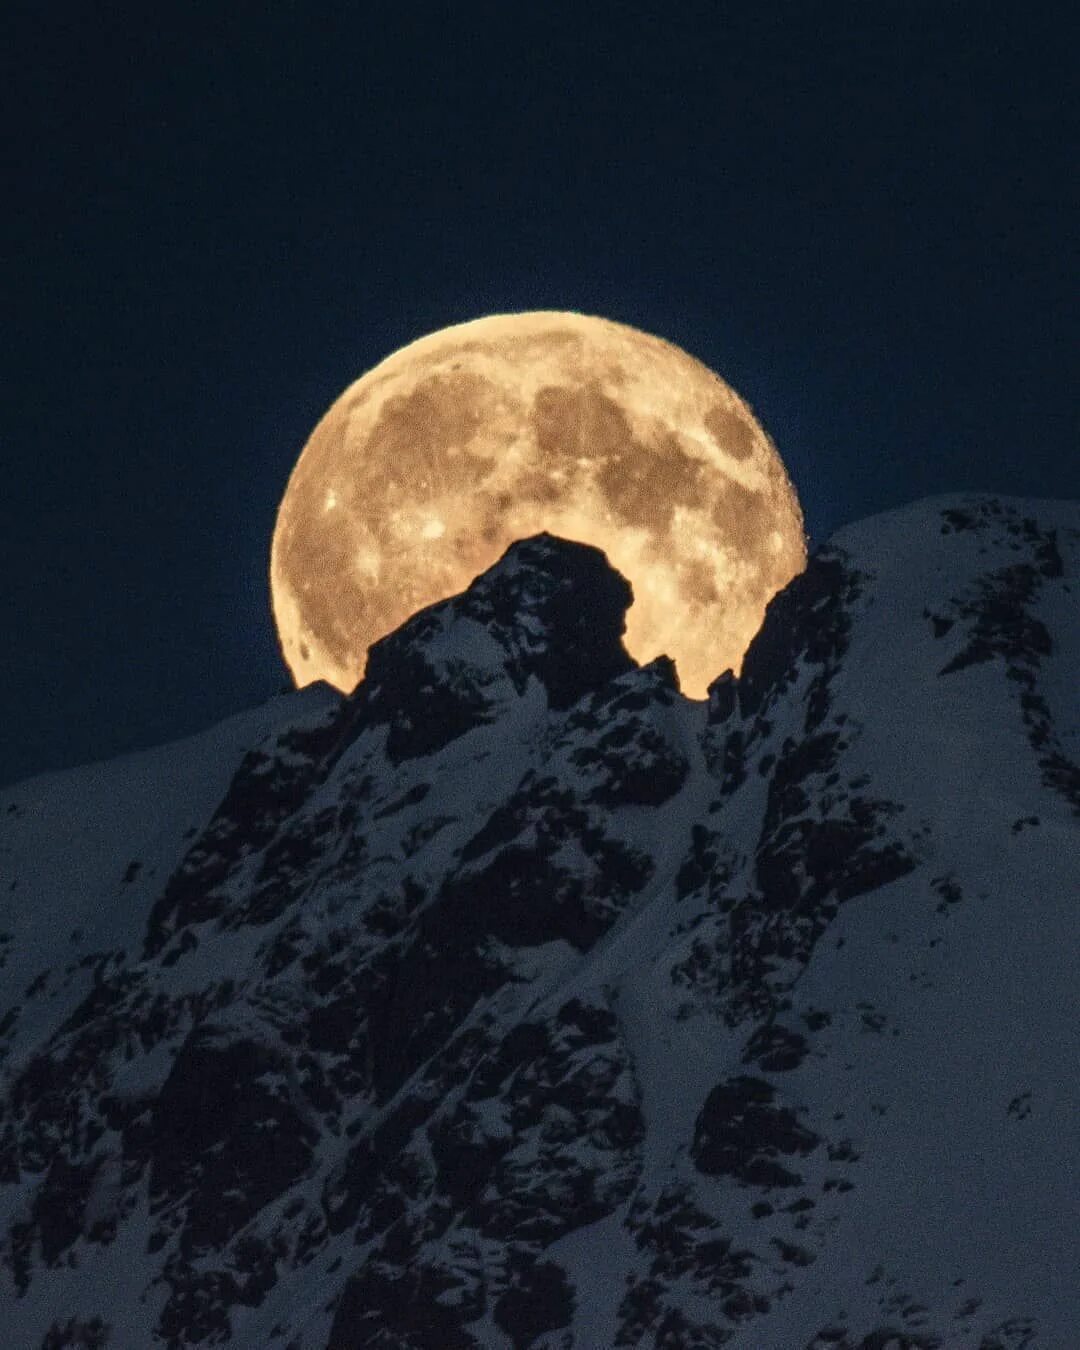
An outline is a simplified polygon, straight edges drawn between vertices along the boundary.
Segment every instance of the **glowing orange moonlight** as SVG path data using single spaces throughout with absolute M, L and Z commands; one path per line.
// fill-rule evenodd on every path
M 775 448 L 742 399 L 708 368 L 665 341 L 627 326 L 574 313 L 539 312 L 491 316 L 440 331 L 398 350 L 345 390 L 316 427 L 293 470 L 277 519 L 271 554 L 272 603 L 283 653 L 298 686 L 321 678 L 347 693 L 360 680 L 370 644 L 428 604 L 459 592 L 515 540 L 543 531 L 599 546 L 632 584 L 635 599 L 627 619 L 626 646 L 639 662 L 665 652 L 675 659 L 685 693 L 700 698 L 711 680 L 729 666 L 736 670 L 773 594 L 806 566 L 805 540 L 800 506 Z

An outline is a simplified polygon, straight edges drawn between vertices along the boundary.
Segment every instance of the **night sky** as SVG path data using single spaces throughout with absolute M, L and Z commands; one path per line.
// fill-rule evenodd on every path
M 818 541 L 844 522 L 933 493 L 974 488 L 1030 496 L 1080 497 L 1076 407 L 1076 134 L 1070 6 L 979 3 L 745 3 L 699 5 L 497 4 L 99 6 L 6 4 L 0 66 L 5 134 L 2 236 L 5 334 L 0 413 L 4 631 L 0 781 L 163 742 L 259 702 L 286 686 L 270 620 L 266 567 L 276 505 L 309 430 L 344 386 L 397 347 L 431 330 L 493 311 L 572 308 L 630 323 L 674 341 L 713 368 L 748 398 L 780 448 Z

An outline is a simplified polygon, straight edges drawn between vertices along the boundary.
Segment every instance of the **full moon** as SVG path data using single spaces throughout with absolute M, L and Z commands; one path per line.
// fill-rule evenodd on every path
M 622 324 L 574 313 L 533 312 L 483 317 L 424 337 L 395 352 L 347 388 L 317 424 L 292 473 L 275 522 L 270 569 L 273 609 L 283 655 L 298 687 L 320 679 L 348 693 L 362 678 L 369 646 L 422 608 L 461 591 L 515 541 L 542 531 L 600 547 L 634 589 L 624 643 L 639 663 L 665 653 L 674 659 L 684 693 L 697 699 L 727 667 L 737 671 L 771 597 L 807 564 L 802 511 L 777 450 L 744 401 L 717 375 L 673 344 Z

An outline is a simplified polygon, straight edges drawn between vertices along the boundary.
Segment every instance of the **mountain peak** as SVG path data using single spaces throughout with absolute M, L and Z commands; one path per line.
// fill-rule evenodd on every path
M 597 548 L 544 533 L 516 542 L 460 595 L 429 606 L 371 648 L 365 678 L 353 695 L 366 721 L 388 725 L 388 754 L 396 761 L 434 752 L 471 727 L 491 721 L 503 705 L 524 696 L 533 677 L 542 685 L 549 708 L 562 710 L 636 666 L 622 644 L 626 611 L 633 600 L 631 587 Z
M 706 703 L 684 698 L 666 657 L 637 668 L 620 644 L 630 589 L 596 549 L 543 535 L 518 542 L 464 593 L 420 613 L 373 649 L 367 678 L 346 701 L 297 699 L 149 755 L 17 785 L 0 802 L 0 1284 L 11 1345 L 319 1350 L 580 1350 L 724 1345 L 725 1350 L 1053 1350 L 1076 1341 L 1074 1160 L 1077 1152 L 1076 867 L 1080 788 L 1079 506 L 961 497 L 926 502 L 844 529 L 773 602 L 739 675 L 720 675 Z

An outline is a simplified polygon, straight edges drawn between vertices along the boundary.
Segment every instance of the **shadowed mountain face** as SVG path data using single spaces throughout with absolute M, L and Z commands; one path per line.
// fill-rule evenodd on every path
M 774 601 L 738 679 L 721 675 L 704 704 L 685 700 L 666 658 L 638 669 L 620 643 L 630 589 L 596 550 L 543 535 L 517 544 L 463 595 L 423 611 L 372 650 L 366 679 L 349 699 L 308 689 L 173 747 L 8 788 L 0 802 L 0 1281 L 10 1344 L 43 1348 L 219 1345 L 298 1350 L 657 1347 L 811 1350 L 1061 1350 L 1080 1323 L 1076 1280 L 1077 1026 L 1075 963 L 1080 842 L 1080 507 L 952 497 L 926 502 L 843 530 Z

